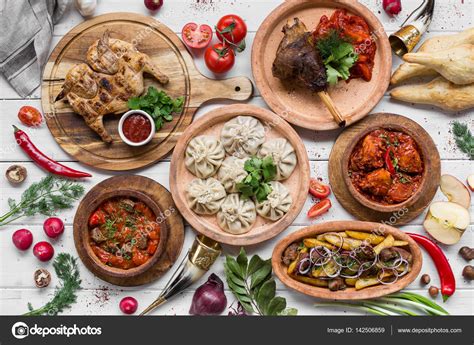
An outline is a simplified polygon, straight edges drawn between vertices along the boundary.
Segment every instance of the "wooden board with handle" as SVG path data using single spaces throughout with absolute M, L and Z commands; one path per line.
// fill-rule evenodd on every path
M 45 67 L 42 82 L 42 105 L 47 124 L 52 134 L 61 147 L 69 154 L 81 162 L 102 169 L 120 171 L 140 168 L 158 161 L 172 150 L 181 134 L 191 122 L 196 111 L 204 103 L 212 100 L 223 99 L 242 101 L 249 99 L 253 92 L 253 85 L 247 77 L 237 77 L 224 80 L 212 80 L 202 75 L 195 66 L 192 57 L 180 39 L 167 27 L 151 17 L 130 13 L 113 13 L 96 17 L 77 26 L 64 36 L 53 51 Z M 105 144 L 97 134 L 86 125 L 82 117 L 74 112 L 66 101 L 53 102 L 59 93 L 68 70 L 76 64 L 85 62 L 87 51 L 90 45 L 102 36 L 107 29 L 111 37 L 132 43 L 142 52 L 148 55 L 170 79 L 169 83 L 163 86 L 150 76 L 145 75 L 145 86 L 153 85 L 173 97 L 185 96 L 185 107 L 182 114 L 174 115 L 173 122 L 167 122 L 161 130 L 157 132 L 151 143 L 141 147 L 130 147 L 120 140 L 117 129 L 120 115 L 105 115 L 104 122 L 106 129 L 113 137 L 113 144 Z

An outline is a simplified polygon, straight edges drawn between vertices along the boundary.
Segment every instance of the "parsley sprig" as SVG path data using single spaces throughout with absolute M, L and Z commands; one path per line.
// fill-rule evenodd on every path
M 272 277 L 272 269 L 271 260 L 262 260 L 258 255 L 254 255 L 249 262 L 245 250 L 242 248 L 237 258 L 227 256 L 224 266 L 228 286 L 245 310 L 250 313 L 256 313 L 260 315 L 267 315 L 271 316 L 282 315 L 297 315 L 297 310 L 293 308 L 286 308 L 286 299 L 282 297 L 276 296 L 276 286 L 275 281 Z
M 74 202 L 80 198 L 84 192 L 84 187 L 77 183 L 50 175 L 33 184 L 27 189 L 23 193 L 19 202 L 12 199 L 8 199 L 10 211 L 0 217 L 0 227 L 8 224 L 24 216 L 32 216 L 38 214 L 49 216 L 54 215 L 57 210 L 61 210 L 73 207 Z
M 452 131 L 455 138 L 455 142 L 458 147 L 462 152 L 467 154 L 471 160 L 474 159 L 474 137 L 466 124 L 461 123 L 455 120 L 452 125 Z
M 150 86 L 146 94 L 139 97 L 130 98 L 128 101 L 128 107 L 133 110 L 142 110 L 146 112 L 154 119 L 156 130 L 157 131 L 162 128 L 164 122 L 171 122 L 173 118 L 172 114 L 181 113 L 184 103 L 184 97 L 179 97 L 174 99 L 169 96 L 163 91 L 158 91 L 154 86 Z
M 272 187 L 267 183 L 275 179 L 277 170 L 275 165 L 271 156 L 268 156 L 262 159 L 256 157 L 252 157 L 245 162 L 244 169 L 248 174 L 237 186 L 238 191 L 242 193 L 243 199 L 255 196 L 257 201 L 261 202 L 267 199 L 267 197 L 272 191 Z
M 52 300 L 42 307 L 38 309 L 34 310 L 32 304 L 28 303 L 29 312 L 23 315 L 27 316 L 56 315 L 76 302 L 77 298 L 76 292 L 80 289 L 81 281 L 77 263 L 77 259 L 73 258 L 70 254 L 64 253 L 60 253 L 53 262 L 53 266 L 57 276 L 61 281 L 59 285 L 57 286 Z
M 327 80 L 330 85 L 336 85 L 339 79 L 347 80 L 350 76 L 350 69 L 358 59 L 358 55 L 351 43 L 342 38 L 340 32 L 332 30 L 325 36 L 317 41 L 317 47 L 325 64 L 327 76 Z

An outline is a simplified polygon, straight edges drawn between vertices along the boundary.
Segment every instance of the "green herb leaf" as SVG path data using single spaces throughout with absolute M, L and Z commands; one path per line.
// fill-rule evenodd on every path
M 331 30 L 326 36 L 318 40 L 316 45 L 323 60 L 326 68 L 327 80 L 330 85 L 336 85 L 339 79 L 347 80 L 350 76 L 350 69 L 358 59 L 358 56 L 355 52 L 353 45 L 345 39 L 344 39 L 339 31 Z
M 77 297 L 76 293 L 80 288 L 81 281 L 77 264 L 77 260 L 67 253 L 60 253 L 53 262 L 53 266 L 57 276 L 61 281 L 59 285 L 57 286 L 52 300 L 39 309 L 33 310 L 31 303 L 28 303 L 29 312 L 23 315 L 29 316 L 52 315 L 56 315 L 76 302 Z
M 455 140 L 457 146 L 462 152 L 467 154 L 471 160 L 474 159 L 474 137 L 466 124 L 461 123 L 455 120 L 452 124 L 452 130 Z
M 268 195 L 273 191 L 268 183 L 275 178 L 277 171 L 276 167 L 271 156 L 268 156 L 262 159 L 255 157 L 250 157 L 244 164 L 244 169 L 248 174 L 241 182 L 236 185 L 238 190 L 244 199 L 252 197 L 256 197 L 257 201 L 261 202 L 267 199 Z
M 171 122 L 173 119 L 173 114 L 181 113 L 184 105 L 184 97 L 180 97 L 173 99 L 167 95 L 164 91 L 160 91 L 151 85 L 148 89 L 146 94 L 139 97 L 130 98 L 128 101 L 128 108 L 135 110 L 142 110 L 146 112 L 154 119 L 156 130 L 157 131 L 163 127 L 164 122 Z
M 285 309 L 277 314 L 277 315 L 282 316 L 296 316 L 298 312 L 298 310 L 294 308 L 287 308 Z
M 47 216 L 53 216 L 57 211 L 73 207 L 75 201 L 79 199 L 84 192 L 84 186 L 66 179 L 55 177 L 57 176 L 49 175 L 38 182 L 34 183 L 24 191 L 19 202 L 9 198 L 8 204 L 10 208 L 9 212 L 0 217 L 0 227 L 6 225 L 19 218 L 27 216 L 33 216 L 37 214 L 41 214 Z
M 297 315 L 297 309 L 286 309 L 286 300 L 281 297 L 275 297 L 276 291 L 276 285 L 272 275 L 272 268 L 270 260 L 263 260 L 256 254 L 249 261 L 243 248 L 236 259 L 227 256 L 224 266 L 224 271 L 226 275 L 227 284 L 232 291 L 234 295 L 248 313 L 256 313 L 260 315 Z M 239 277 L 240 273 L 243 276 Z

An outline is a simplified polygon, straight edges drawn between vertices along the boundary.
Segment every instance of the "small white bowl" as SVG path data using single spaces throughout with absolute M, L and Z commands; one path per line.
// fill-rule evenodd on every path
M 127 112 L 121 117 L 121 118 L 118 125 L 118 131 L 121 139 L 128 145 L 136 147 L 145 145 L 150 142 L 153 138 L 155 134 L 156 129 L 155 128 L 155 124 L 153 119 L 149 114 L 144 111 L 140 110 L 131 110 Z M 138 142 L 133 142 L 131 141 L 124 135 L 123 130 L 123 124 L 126 118 L 135 114 L 139 114 L 144 116 L 150 121 L 151 125 L 151 130 L 150 134 L 144 141 Z

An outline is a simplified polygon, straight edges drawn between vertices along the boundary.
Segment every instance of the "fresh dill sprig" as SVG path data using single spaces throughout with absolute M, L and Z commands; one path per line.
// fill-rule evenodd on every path
M 61 281 L 59 285 L 57 286 L 52 300 L 39 309 L 34 310 L 30 302 L 28 305 L 29 312 L 24 316 L 56 315 L 76 302 L 77 298 L 76 292 L 80 289 L 81 280 L 76 260 L 70 254 L 64 253 L 60 253 L 54 261 L 53 266 L 57 276 Z
M 468 155 L 471 160 L 474 159 L 474 137 L 466 124 L 461 123 L 455 120 L 452 124 L 452 130 L 455 140 L 456 144 L 460 150 Z
M 26 216 L 32 216 L 38 214 L 49 216 L 54 215 L 56 211 L 71 208 L 74 202 L 80 198 L 84 192 L 84 187 L 77 183 L 50 175 L 35 183 L 34 183 L 27 189 L 23 193 L 19 202 L 12 199 L 8 199 L 8 203 L 10 208 L 9 212 L 0 217 L 0 227 L 4 226 L 19 218 Z

